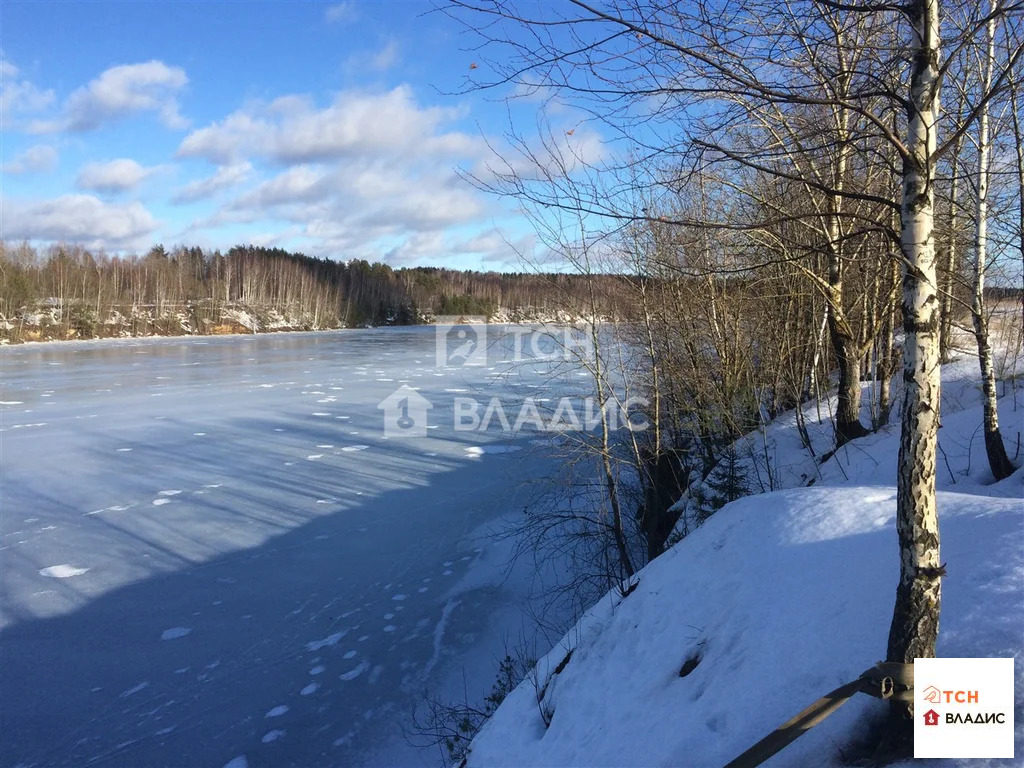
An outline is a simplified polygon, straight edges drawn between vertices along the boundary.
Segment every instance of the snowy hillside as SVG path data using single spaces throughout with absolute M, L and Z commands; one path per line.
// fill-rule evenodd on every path
M 721 766 L 817 698 L 860 674 L 884 656 L 899 570 L 895 526 L 895 460 L 898 449 L 898 425 L 853 443 L 820 467 L 801 446 L 792 419 L 782 418 L 762 434 L 789 487 L 814 478 L 814 485 L 751 496 L 726 506 L 692 534 L 640 572 L 636 589 L 624 598 L 614 591 L 592 609 L 504 702 L 473 742 L 467 765 L 594 766 Z M 980 435 L 981 414 L 971 373 L 977 362 L 969 359 L 944 368 L 946 410 L 940 435 L 944 453 L 938 478 L 943 561 L 947 563 L 938 651 L 940 656 L 1017 656 L 1017 755 L 1024 749 L 1024 666 L 1019 662 L 1024 646 L 1024 510 L 1021 503 L 1024 469 L 998 484 L 991 484 Z M 861 695 L 766 764 L 772 766 L 835 765 L 886 705 Z M 999 402 L 1003 431 L 1011 457 L 1015 453 L 1024 407 L 1010 392 Z

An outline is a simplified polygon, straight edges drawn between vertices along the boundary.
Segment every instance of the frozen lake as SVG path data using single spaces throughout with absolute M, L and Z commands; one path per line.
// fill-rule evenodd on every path
M 32 345 L 0 349 L 0 458 L 3 480 L 0 496 L 0 764 L 132 766 L 222 766 L 243 755 L 249 766 L 433 764 L 437 754 L 408 747 L 401 732 L 422 689 L 462 688 L 464 659 L 468 681 L 489 686 L 505 635 L 525 625 L 515 584 L 503 580 L 506 548 L 477 534 L 491 522 L 521 512 L 546 476 L 558 470 L 547 441 L 453 430 L 451 409 L 455 395 L 520 397 L 560 386 L 542 374 L 498 362 L 460 368 L 438 368 L 432 327 L 328 333 Z M 426 436 L 385 438 L 380 402 L 404 383 L 432 402 Z

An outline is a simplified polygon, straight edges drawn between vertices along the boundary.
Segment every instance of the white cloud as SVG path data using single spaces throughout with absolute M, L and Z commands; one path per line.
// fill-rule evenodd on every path
M 424 231 L 441 230 L 450 226 L 474 221 L 485 212 L 485 206 L 481 197 L 467 183 L 445 184 L 442 179 L 425 177 L 414 181 L 403 194 L 376 198 L 363 196 L 360 201 L 366 205 L 367 213 L 357 216 L 355 220 L 366 224 L 386 226 L 393 223 L 399 223 L 403 226 L 414 231 Z
M 12 162 L 3 166 L 3 172 L 13 174 L 48 172 L 56 168 L 59 158 L 57 150 L 51 146 L 45 145 L 34 145 L 19 153 Z
M 386 254 L 409 253 L 395 249 L 394 240 L 442 233 L 449 227 L 470 223 L 486 212 L 488 202 L 454 176 L 454 172 L 422 168 L 412 169 L 364 159 L 357 162 L 327 167 L 303 165 L 290 168 L 241 195 L 204 222 L 201 226 L 216 226 L 228 223 L 253 223 L 268 220 L 286 222 L 302 229 L 312 240 L 311 251 L 381 260 Z M 417 240 L 421 245 L 432 240 L 424 237 Z
M 243 112 L 237 112 L 230 115 L 221 122 L 192 132 L 182 141 L 177 153 L 179 157 L 200 157 L 222 165 L 237 163 L 239 155 L 248 154 L 263 154 L 262 146 L 267 142 L 266 134 L 270 130 L 265 123 Z
M 231 188 L 244 182 L 252 175 L 253 167 L 247 160 L 230 165 L 219 167 L 213 175 L 190 183 L 186 185 L 173 196 L 172 201 L 178 203 L 190 203 L 208 198 L 220 192 Z
M 127 158 L 122 158 L 103 163 L 90 163 L 83 167 L 77 177 L 76 184 L 79 188 L 103 192 L 120 192 L 133 189 L 158 169 L 154 168 L 145 168 L 135 161 Z
M 547 133 L 525 142 L 515 141 L 496 154 L 492 153 L 469 169 L 471 175 L 488 183 L 499 176 L 514 175 L 525 181 L 546 183 L 547 178 L 584 175 L 609 157 L 608 147 L 600 135 L 587 127 L 574 127 L 564 131 L 547 129 Z
M 407 85 L 384 92 L 347 91 L 338 94 L 328 105 L 318 106 L 309 96 L 287 95 L 270 102 L 251 103 L 216 122 L 192 132 L 180 144 L 178 156 L 206 158 L 222 167 L 211 179 L 218 178 L 221 172 L 250 161 L 262 174 L 278 169 L 246 187 L 239 184 L 233 198 L 189 228 L 198 235 L 225 227 L 252 226 L 255 235 L 273 222 L 290 235 L 278 241 L 314 254 L 402 263 L 442 262 L 452 255 L 449 230 L 470 225 L 483 216 L 497 214 L 497 204 L 460 179 L 454 169 L 457 165 L 478 163 L 489 151 L 481 138 L 458 131 L 452 123 L 464 115 L 459 109 L 420 105 Z
M 356 51 L 347 58 L 344 65 L 347 72 L 354 75 L 364 75 L 367 71 L 382 72 L 392 69 L 398 62 L 400 58 L 400 51 L 398 43 L 395 39 L 389 38 L 378 51 Z
M 71 194 L 46 201 L 31 203 L 3 200 L 1 225 L 6 237 L 16 240 L 22 239 L 73 242 L 93 248 L 105 247 L 114 249 L 142 247 L 157 227 L 157 223 L 150 214 L 140 203 L 117 204 L 107 203 L 89 195 Z
M 169 66 L 157 60 L 142 63 L 115 66 L 108 69 L 86 85 L 72 92 L 63 106 L 63 116 L 57 120 L 36 121 L 29 129 L 39 133 L 60 131 L 81 132 L 94 130 L 105 124 L 139 112 L 155 112 L 167 128 L 180 129 L 187 127 L 187 121 L 180 115 L 176 95 L 189 81 L 183 69 Z
M 327 7 L 325 11 L 325 20 L 330 23 L 346 22 L 354 20 L 358 15 L 355 2 L 352 0 L 343 0 L 345 1 L 333 4 Z
M 379 51 L 370 58 L 370 67 L 375 70 L 380 71 L 384 71 L 391 68 L 398 62 L 399 56 L 399 50 L 397 42 L 392 39 Z
M 234 207 L 241 210 L 252 207 L 259 208 L 266 208 L 282 205 L 311 202 L 321 199 L 331 193 L 327 187 L 328 177 L 323 173 L 309 166 L 301 165 L 289 169 L 272 179 L 262 183 L 235 203 Z
M 534 233 L 521 234 L 514 237 L 510 233 L 494 228 L 487 228 L 471 236 L 456 240 L 449 245 L 450 252 L 457 254 L 464 254 L 477 256 L 481 262 L 509 266 L 521 266 L 533 263 L 537 239 Z
M 231 114 L 222 121 L 192 132 L 181 143 L 177 154 L 183 157 L 202 157 L 219 164 L 235 162 L 241 156 L 261 156 L 280 163 L 303 163 L 384 151 L 403 155 L 429 152 L 448 155 L 479 151 L 479 140 L 458 132 L 439 133 L 439 127 L 459 115 L 457 110 L 434 107 L 421 107 L 415 102 L 410 88 L 403 85 L 385 93 L 343 92 L 325 109 L 317 109 L 307 97 L 291 96 L 266 104 L 258 104 Z
M 18 68 L 7 59 L 0 59 L 0 127 L 8 128 L 15 124 L 14 117 L 19 114 L 38 112 L 50 106 L 55 100 L 54 91 L 41 89 L 22 77 Z
M 425 260 L 436 259 L 437 255 L 445 250 L 445 240 L 442 232 L 420 232 L 414 234 L 384 254 L 384 260 L 395 265 L 412 265 Z

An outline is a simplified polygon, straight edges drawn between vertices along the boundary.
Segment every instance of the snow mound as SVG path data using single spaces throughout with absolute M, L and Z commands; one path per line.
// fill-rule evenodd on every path
M 161 639 L 164 640 L 169 640 L 178 639 L 186 636 L 192 632 L 191 628 L 183 627 L 173 627 L 162 632 Z
M 60 564 L 43 568 L 39 572 L 40 575 L 51 578 L 63 579 L 78 576 L 88 572 L 91 568 L 84 568 L 73 566 L 69 564 Z
M 802 488 L 748 497 L 726 506 L 699 529 L 638 573 L 636 589 L 625 597 L 614 591 L 592 608 L 507 698 L 472 743 L 467 766 L 651 766 L 656 765 L 721 766 L 823 694 L 852 679 L 883 658 L 898 576 L 894 488 L 858 486 L 835 488 Z M 1024 518 L 1019 498 L 1024 470 L 990 489 L 995 496 L 940 492 L 943 556 L 949 575 L 944 580 L 939 656 L 1021 656 L 1024 619 Z M 886 705 L 860 695 L 825 722 L 786 748 L 770 765 L 838 765 L 840 752 Z M 1024 702 L 1024 666 L 1017 661 L 1017 702 Z M 1024 727 L 1017 725 L 1017 751 L 1024 749 Z

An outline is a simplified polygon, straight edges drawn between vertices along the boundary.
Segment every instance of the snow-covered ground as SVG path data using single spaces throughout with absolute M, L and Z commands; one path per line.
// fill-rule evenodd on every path
M 535 673 L 510 694 L 472 743 L 468 766 L 722 766 L 818 697 L 854 678 L 884 657 L 899 568 L 895 526 L 895 462 L 898 449 L 898 424 L 849 445 L 821 467 L 801 445 L 791 413 L 746 439 L 739 451 L 743 456 L 771 457 L 759 466 L 763 478 L 770 462 L 775 490 L 736 501 L 639 573 L 637 589 L 624 598 L 615 591 L 604 598 L 540 661 Z M 1016 657 L 1016 754 L 1024 753 L 1024 469 L 996 485 L 988 471 L 981 434 L 976 360 L 968 358 L 946 367 L 939 475 L 942 559 L 946 564 L 938 655 L 953 657 Z M 860 695 L 766 764 L 770 766 L 837 766 L 886 705 Z M 1012 457 L 1024 428 L 1024 392 L 1007 392 L 999 403 L 1003 433 Z M 814 405 L 805 409 L 819 457 L 831 440 L 830 429 L 815 423 Z M 1018 765 L 1012 760 L 948 761 L 933 764 Z M 757 459 L 747 458 L 745 466 L 754 474 Z
M 432 764 L 437 753 L 410 748 L 401 733 L 423 691 L 488 690 L 506 639 L 530 631 L 519 606 L 521 580 L 504 578 L 507 547 L 476 534 L 521 509 L 538 493 L 536 481 L 556 471 L 546 439 L 453 431 L 451 409 L 456 392 L 508 397 L 557 391 L 558 382 L 538 371 L 499 364 L 459 368 L 436 367 L 434 328 L 413 328 L 246 337 L 156 339 L 29 345 L 0 350 L 0 586 L 0 765 L 205 766 Z M 433 402 L 427 437 L 387 439 L 378 403 L 404 383 Z

